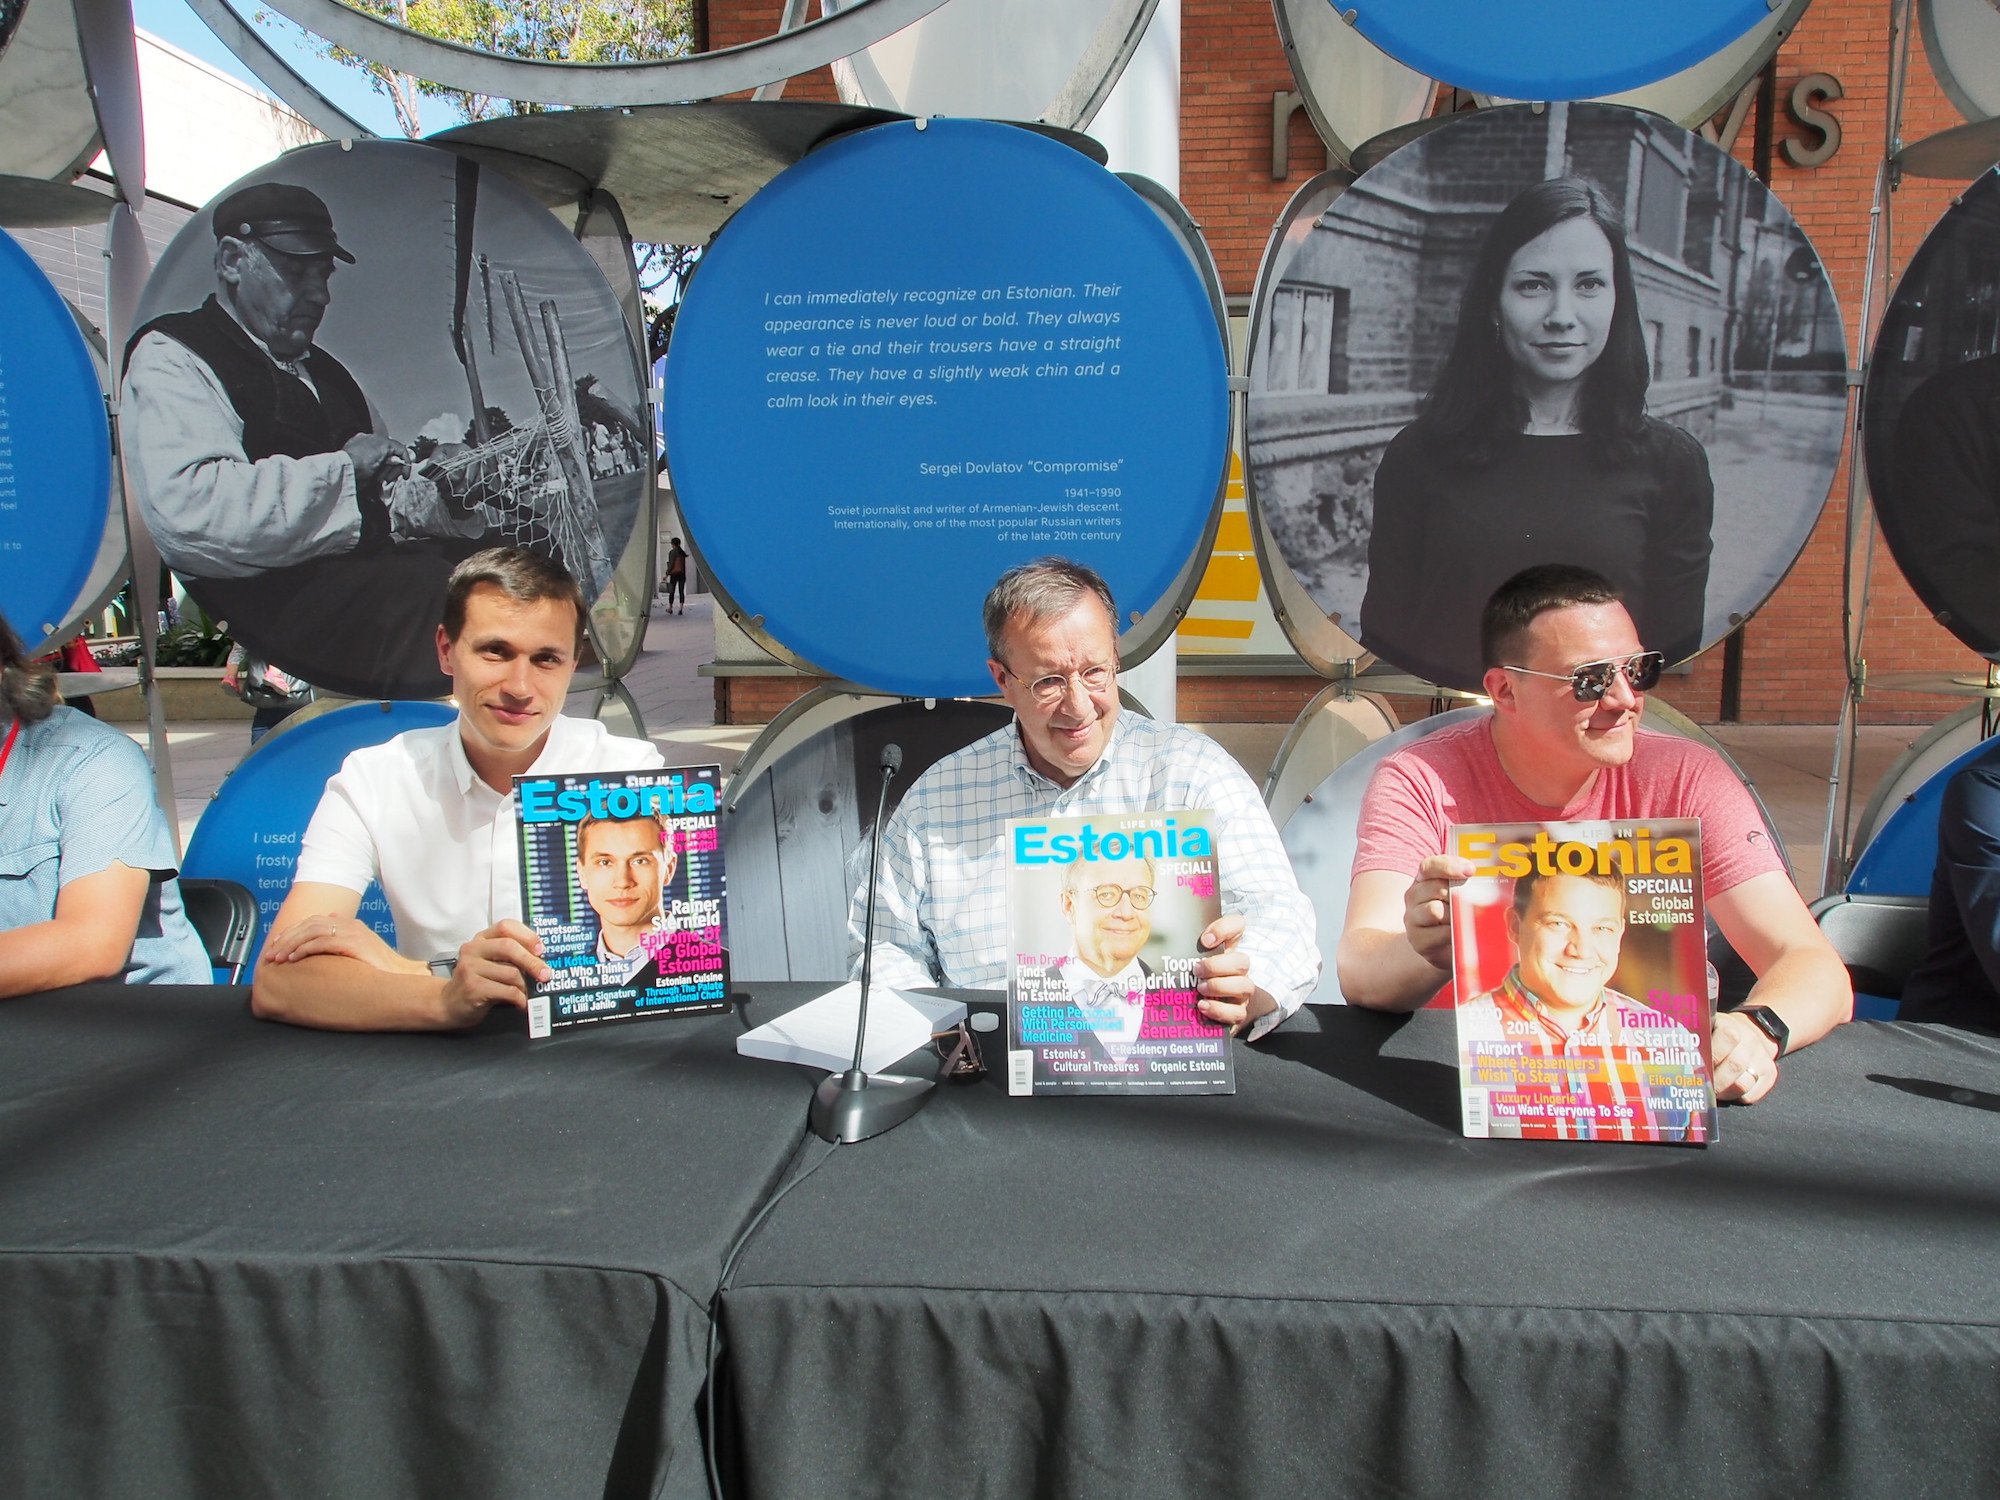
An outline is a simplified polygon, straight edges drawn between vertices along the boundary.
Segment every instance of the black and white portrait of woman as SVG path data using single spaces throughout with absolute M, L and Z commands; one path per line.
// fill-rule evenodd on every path
M 1264 283 L 1252 359 L 1249 434 L 1250 497 L 1262 532 L 1315 604 L 1361 649 L 1433 682 L 1475 690 L 1479 681 L 1477 619 L 1490 590 L 1522 568 L 1551 561 L 1589 566 L 1621 586 L 1645 645 L 1679 662 L 1726 635 L 1773 589 L 1808 536 L 1834 474 L 1844 422 L 1845 337 L 1824 275 L 1783 205 L 1724 154 L 1664 119 L 1615 106 L 1562 104 L 1474 111 L 1399 149 L 1341 192 Z
M 1714 492 L 1704 447 L 1685 430 L 1645 414 L 1650 371 L 1622 224 L 1599 189 L 1575 177 L 1558 177 L 1519 193 L 1490 226 L 1463 299 L 1451 352 L 1417 419 L 1390 442 L 1376 474 L 1368 582 L 1360 617 L 1362 642 L 1428 676 L 1456 675 L 1451 643 L 1475 641 L 1481 605 L 1494 586 L 1524 568 L 1553 560 L 1589 566 L 1619 584 L 1646 646 L 1678 661 L 1699 649 Z

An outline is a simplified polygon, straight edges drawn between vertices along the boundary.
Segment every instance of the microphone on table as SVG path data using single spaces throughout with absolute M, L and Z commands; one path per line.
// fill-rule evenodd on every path
M 885 745 L 878 761 L 883 777 L 871 836 L 855 1048 L 850 1068 L 844 1073 L 830 1073 L 816 1089 L 809 1115 L 811 1129 L 824 1141 L 851 1144 L 888 1131 L 919 1110 L 928 1100 L 935 1086 L 930 1079 L 889 1075 L 868 1075 L 863 1066 L 872 967 L 877 877 L 881 838 L 889 784 L 902 765 L 903 755 L 899 745 Z

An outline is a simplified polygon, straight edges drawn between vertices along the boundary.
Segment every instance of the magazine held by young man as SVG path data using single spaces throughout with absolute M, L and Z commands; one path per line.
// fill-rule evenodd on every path
M 1454 826 L 1448 851 L 1473 862 L 1476 872 L 1450 892 L 1463 1131 L 1466 1136 L 1706 1144 L 1717 1138 L 1711 1051 L 1712 998 L 1705 944 L 1699 819 L 1640 822 L 1569 822 Z
M 1206 811 L 1010 821 L 1008 886 L 1009 1014 L 1008 1086 L 1010 1095 L 1234 1093 L 1235 1081 L 1227 1027 L 1200 1015 L 1192 969 L 1202 931 L 1221 915 L 1217 865 Z
M 558 1029 L 597 1022 L 727 1010 L 727 949 L 724 864 L 719 817 L 721 769 L 718 765 L 656 770 L 515 778 L 524 918 L 543 942 L 543 958 L 554 973 L 529 999 L 529 1035 L 538 1038 Z

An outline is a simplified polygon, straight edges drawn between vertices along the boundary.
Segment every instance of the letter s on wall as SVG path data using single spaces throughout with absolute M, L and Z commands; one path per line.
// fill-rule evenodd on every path
M 1788 100 L 1788 110 L 1796 122 L 1819 135 L 1819 140 L 1809 147 L 1797 139 L 1787 139 L 1781 143 L 1784 156 L 1796 168 L 1814 168 L 1825 164 L 1839 149 L 1842 139 L 1842 127 L 1837 116 L 1816 106 L 1839 101 L 1844 97 L 1844 91 L 1838 79 L 1827 73 L 1813 73 L 1801 77 L 1792 88 Z

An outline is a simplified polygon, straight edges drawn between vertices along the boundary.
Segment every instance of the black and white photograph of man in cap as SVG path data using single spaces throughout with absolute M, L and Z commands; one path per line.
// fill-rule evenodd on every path
M 323 688 L 363 696 L 429 696 L 442 691 L 432 638 L 450 568 L 484 545 L 525 544 L 564 563 L 594 599 L 630 533 L 643 497 L 647 460 L 639 370 L 613 290 L 558 218 L 494 174 L 437 150 L 399 142 L 294 151 L 231 189 L 183 229 L 154 271 L 126 357 L 122 420 L 129 476 L 162 555 L 201 606 L 257 654 Z

